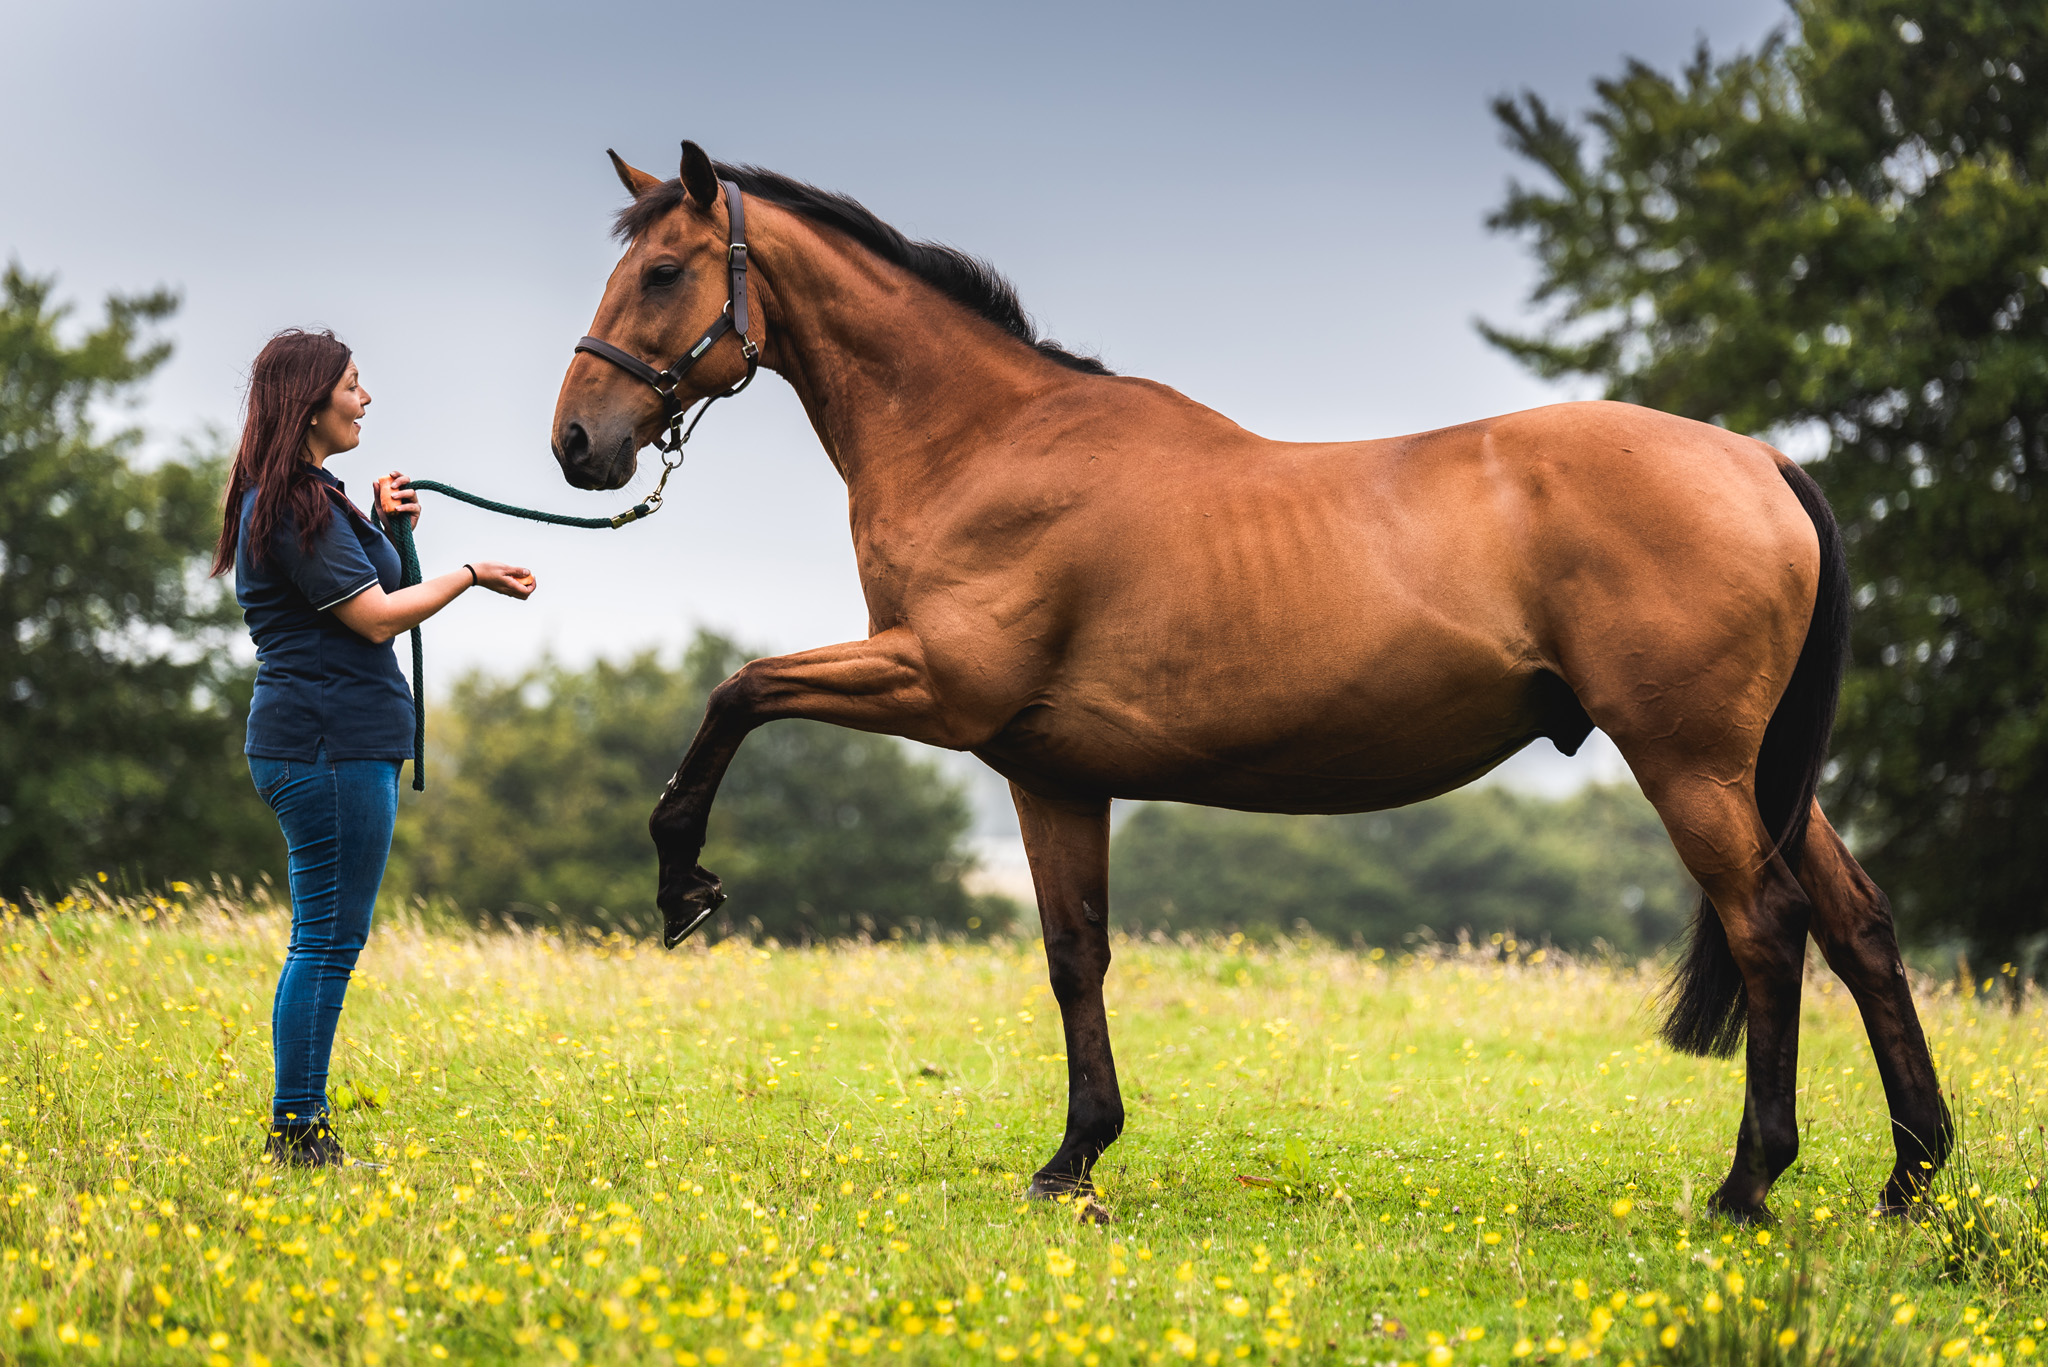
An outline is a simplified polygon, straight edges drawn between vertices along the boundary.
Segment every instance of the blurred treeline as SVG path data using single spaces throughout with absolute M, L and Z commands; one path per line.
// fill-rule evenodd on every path
M 1824 801 L 1896 908 L 1905 937 L 2038 977 L 2048 926 L 2048 546 L 2039 499 L 2048 453 L 2048 7 L 1943 0 L 1791 0 L 1785 29 L 1754 50 L 1664 73 L 1634 62 L 1599 83 L 1585 118 L 1566 118 L 1532 95 L 1496 104 L 1502 132 L 1529 172 L 1489 221 L 1529 243 L 1542 321 L 1528 334 L 1485 328 L 1490 340 L 1543 376 L 1597 381 L 1607 394 L 1796 446 L 1837 510 L 1856 583 L 1853 647 Z M 218 454 L 137 466 L 133 430 L 100 431 L 93 416 L 130 397 L 168 350 L 146 332 L 175 307 L 168 294 L 111 298 L 104 322 L 68 341 L 49 281 L 9 268 L 0 300 L 0 894 L 51 889 L 100 870 L 128 880 L 275 872 L 282 852 L 238 754 L 249 672 L 229 651 L 239 623 L 199 568 L 217 523 Z M 1296 927 L 1375 940 L 1462 927 L 1636 951 L 1668 939 L 1687 895 L 1639 798 L 1600 790 L 1557 804 L 1481 790 L 1378 817 L 1285 819 L 1158 807 L 1134 812 L 1114 843 L 1118 915 L 1148 926 Z M 693 728 L 709 679 L 738 658 L 731 644 L 705 638 L 675 667 L 648 660 L 460 684 L 434 720 L 437 772 L 426 801 L 406 809 L 393 888 L 472 912 L 646 926 L 653 860 L 641 822 Z M 966 927 L 996 919 L 966 893 L 968 808 L 954 785 L 889 741 L 782 722 L 743 749 L 705 855 L 734 895 L 721 924 L 791 937 Z
M 0 895 L 53 892 L 97 872 L 133 886 L 179 878 L 282 879 L 282 838 L 250 784 L 240 751 L 250 673 L 228 584 L 204 580 L 203 560 L 216 532 L 225 440 L 142 468 L 134 430 L 99 431 L 95 406 L 133 391 L 168 351 L 144 332 L 176 306 L 165 294 L 111 301 L 104 324 L 67 343 L 48 281 L 9 270 L 0 302 L 0 792 Z M 1625 784 L 1552 801 L 1491 789 L 1465 790 L 1407 810 L 1350 817 L 1276 817 L 1150 803 L 1121 821 L 1112 849 L 1112 911 L 1120 925 L 1148 930 L 1323 934 L 1346 944 L 1497 931 L 1573 949 L 1655 952 L 1681 929 L 1693 892 L 1647 802 Z M 694 731 L 710 689 L 748 657 L 735 642 L 703 632 L 674 660 L 649 654 L 574 670 L 548 661 L 517 677 L 464 676 L 431 705 L 428 791 L 405 796 L 386 886 L 388 899 L 471 921 L 567 924 L 648 933 L 658 927 L 647 815 Z M 732 894 L 711 932 L 769 934 L 785 941 L 997 931 L 1032 913 L 1006 898 L 972 893 L 971 807 L 958 781 L 896 740 L 810 723 L 781 722 L 750 737 L 719 796 L 704 858 Z
M 168 292 L 111 298 L 102 322 L 68 341 L 60 333 L 69 311 L 51 301 L 52 283 L 10 266 L 0 278 L 0 897 L 56 890 L 97 873 L 155 879 L 220 871 L 253 875 L 282 866 L 277 829 L 266 808 L 243 798 L 249 782 L 240 751 L 253 671 L 238 666 L 228 646 L 241 632 L 235 606 L 204 579 L 226 472 L 217 450 L 197 450 L 147 469 L 133 459 L 141 437 L 133 428 L 102 432 L 94 415 L 136 394 L 142 381 L 169 355 L 168 343 L 144 335 L 177 307 Z
M 1498 932 L 1578 950 L 1606 947 L 1621 953 L 1654 953 L 1682 931 L 1698 896 L 1650 805 L 1631 784 L 1593 785 L 1564 800 L 1525 796 L 1497 787 L 1468 788 L 1419 805 L 1387 812 L 1336 816 L 1279 816 L 1147 803 L 1122 822 L 1112 844 L 1111 907 L 1118 923 L 1171 930 L 1227 929 L 1267 935 L 1307 929 L 1337 941 L 1389 946 L 1419 935 Z

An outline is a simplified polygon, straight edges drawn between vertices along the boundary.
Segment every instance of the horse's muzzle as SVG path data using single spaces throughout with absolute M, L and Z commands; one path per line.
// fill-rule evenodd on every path
M 582 489 L 614 489 L 623 487 L 631 481 L 638 466 L 631 431 L 622 432 L 610 441 L 593 437 L 580 421 L 571 420 L 561 428 L 553 445 L 553 452 L 568 484 Z

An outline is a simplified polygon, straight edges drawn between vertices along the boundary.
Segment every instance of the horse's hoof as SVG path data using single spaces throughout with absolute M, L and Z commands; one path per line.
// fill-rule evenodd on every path
M 1712 1214 L 1739 1225 L 1776 1225 L 1777 1219 L 1762 1202 L 1752 1206 L 1724 1203 L 1717 1198 L 1709 1203 L 1709 1209 Z
M 663 939 L 665 948 L 674 949 L 697 929 L 727 900 L 719 879 L 700 868 L 695 871 L 702 881 L 686 889 L 671 904 L 664 902 L 663 907 L 665 926 Z
M 1035 1175 L 1022 1197 L 1028 1200 L 1066 1201 L 1078 1204 L 1092 1201 L 1095 1195 L 1093 1184 L 1086 1178 L 1077 1178 L 1042 1172 Z

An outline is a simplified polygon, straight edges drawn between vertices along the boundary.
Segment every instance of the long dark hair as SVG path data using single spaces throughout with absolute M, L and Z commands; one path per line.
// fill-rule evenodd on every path
M 223 501 L 223 524 L 211 570 L 214 577 L 233 569 L 241 536 L 241 507 L 248 490 L 256 489 L 255 505 L 248 529 L 253 557 L 259 564 L 267 560 L 274 531 L 288 512 L 295 523 L 301 547 L 309 551 L 332 517 L 331 504 L 318 480 L 312 478 L 304 455 L 307 430 L 315 416 L 328 405 L 349 364 L 352 352 L 330 332 L 290 328 L 269 339 L 252 364 L 243 430 Z

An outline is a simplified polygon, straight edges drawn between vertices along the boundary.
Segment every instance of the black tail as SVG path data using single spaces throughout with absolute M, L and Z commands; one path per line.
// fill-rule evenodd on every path
M 1850 580 L 1839 528 L 1821 490 L 1805 470 L 1787 462 L 1780 471 L 1812 521 L 1819 538 L 1820 573 L 1812 619 L 1797 665 L 1765 732 L 1758 758 L 1756 788 L 1758 809 L 1785 862 L 1796 874 L 1803 851 L 1812 802 L 1825 764 L 1848 647 Z M 1660 1035 L 1675 1049 L 1685 1053 L 1726 1057 L 1741 1043 L 1746 1023 L 1746 990 L 1718 915 L 1703 895 L 1686 951 L 1668 991 L 1668 1013 Z

